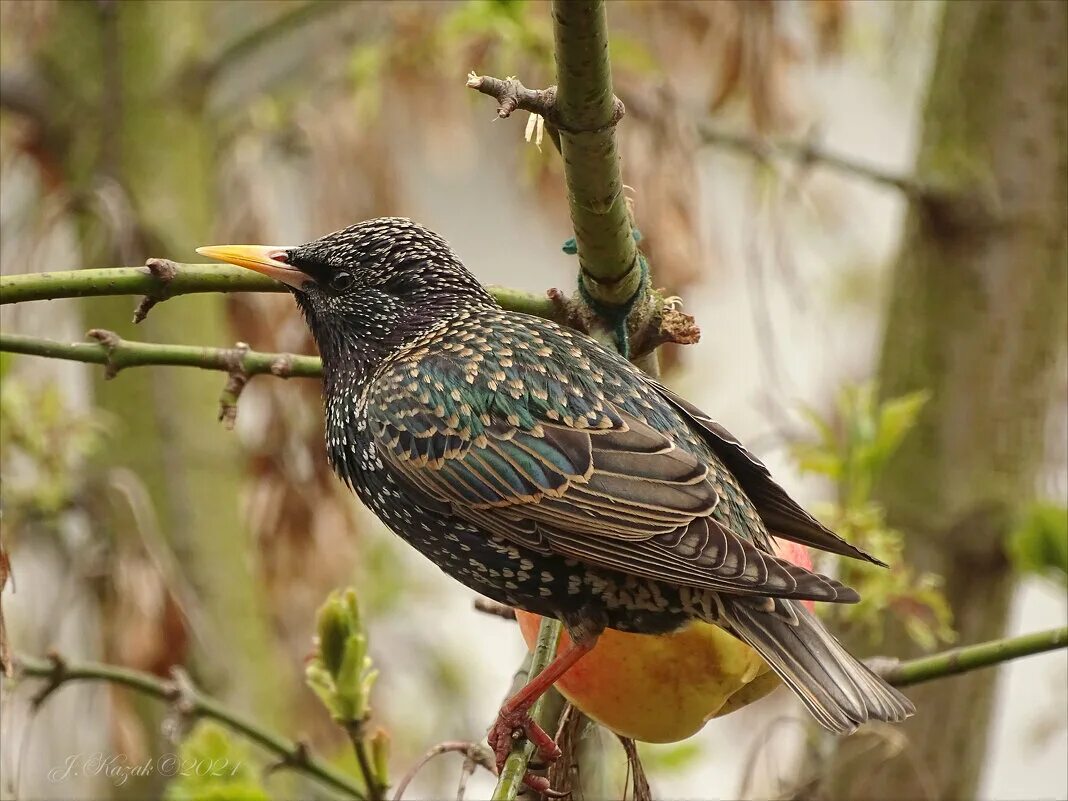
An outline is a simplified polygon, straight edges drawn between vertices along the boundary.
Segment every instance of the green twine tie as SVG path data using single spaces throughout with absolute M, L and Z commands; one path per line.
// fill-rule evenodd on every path
M 629 358 L 630 352 L 627 318 L 638 299 L 645 289 L 649 279 L 649 266 L 644 256 L 639 250 L 637 254 L 640 273 L 639 286 L 629 299 L 621 304 L 605 304 L 591 295 L 585 285 L 584 274 L 580 269 L 578 280 L 578 290 L 585 303 L 602 319 L 608 322 L 615 340 L 617 348 L 624 358 Z M 565 253 L 577 255 L 577 243 L 574 237 L 565 242 L 562 248 Z M 636 243 L 641 241 L 641 232 L 633 228 L 632 235 Z

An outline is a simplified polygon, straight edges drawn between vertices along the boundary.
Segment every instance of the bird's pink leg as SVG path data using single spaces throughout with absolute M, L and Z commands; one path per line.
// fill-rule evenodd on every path
M 524 736 L 534 745 L 541 760 L 549 764 L 560 757 L 561 752 L 555 741 L 530 716 L 530 709 L 545 692 L 576 663 L 594 647 L 598 638 L 594 636 L 572 645 L 564 653 L 560 654 L 541 672 L 502 705 L 497 718 L 488 735 L 488 741 L 496 756 L 498 771 L 502 770 L 512 747 L 515 738 L 520 735 Z M 546 779 L 528 772 L 524 778 L 524 784 L 545 795 L 554 795 Z

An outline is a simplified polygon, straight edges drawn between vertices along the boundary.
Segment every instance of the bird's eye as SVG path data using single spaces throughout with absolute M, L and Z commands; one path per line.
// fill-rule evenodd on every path
M 334 291 L 341 292 L 350 288 L 354 282 L 353 276 L 347 272 L 338 272 L 330 279 L 330 286 Z

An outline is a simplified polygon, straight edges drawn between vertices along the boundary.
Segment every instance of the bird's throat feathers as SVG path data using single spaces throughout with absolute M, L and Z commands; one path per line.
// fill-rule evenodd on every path
M 340 382 L 348 386 L 360 385 L 371 379 L 381 365 L 399 355 L 434 331 L 446 326 L 452 320 L 469 313 L 472 305 L 495 304 L 489 296 L 477 297 L 474 304 L 464 297 L 443 295 L 435 299 L 401 298 L 373 289 L 368 289 L 339 303 L 335 298 L 325 303 L 315 295 L 294 293 L 311 330 L 323 360 L 324 379 L 327 389 Z

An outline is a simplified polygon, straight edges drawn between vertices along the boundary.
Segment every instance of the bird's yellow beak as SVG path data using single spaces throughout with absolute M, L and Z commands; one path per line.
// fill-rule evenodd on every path
M 253 270 L 300 290 L 305 283 L 314 280 L 300 270 L 286 263 L 287 253 L 290 248 L 278 246 L 240 245 L 203 246 L 195 250 L 198 254 Z

